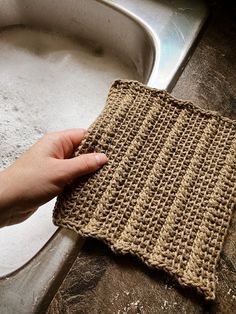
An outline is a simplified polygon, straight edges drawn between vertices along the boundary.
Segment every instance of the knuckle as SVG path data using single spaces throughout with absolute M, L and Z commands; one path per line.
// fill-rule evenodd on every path
M 95 157 L 91 155 L 83 155 L 81 159 L 82 163 L 81 162 L 81 166 L 84 172 L 90 172 L 96 169 L 97 167 L 97 163 Z

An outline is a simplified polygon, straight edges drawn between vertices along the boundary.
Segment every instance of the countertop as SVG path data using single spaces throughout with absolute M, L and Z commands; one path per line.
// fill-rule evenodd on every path
M 216 274 L 217 282 L 216 301 L 207 303 L 203 298 L 188 290 L 180 287 L 175 281 L 162 271 L 150 269 L 144 265 L 136 257 L 116 255 L 109 250 L 107 246 L 96 240 L 87 240 L 84 246 L 80 251 L 73 265 L 48 308 L 48 314 L 61 313 L 102 314 L 115 313 L 119 314 L 130 313 L 144 314 L 167 313 L 232 313 L 236 313 L 236 212 L 234 212 L 218 265 Z M 231 1 L 210 2 L 211 15 L 197 47 L 172 92 L 174 96 L 184 99 L 190 99 L 196 104 L 204 108 L 218 111 L 222 114 L 231 118 L 236 119 L 236 5 Z

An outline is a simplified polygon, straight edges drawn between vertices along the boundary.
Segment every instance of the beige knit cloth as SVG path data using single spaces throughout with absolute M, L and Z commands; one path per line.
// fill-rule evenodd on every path
M 94 151 L 106 153 L 109 159 L 108 164 L 94 174 L 79 179 L 73 184 L 67 187 L 59 197 L 54 212 L 54 224 L 72 229 L 83 236 L 91 236 L 106 241 L 115 252 L 132 253 L 138 256 L 148 265 L 163 269 L 174 276 L 183 285 L 194 287 L 208 299 L 215 299 L 215 268 L 229 223 L 232 209 L 235 203 L 236 157 L 236 123 L 215 113 L 205 111 L 186 101 L 177 100 L 164 91 L 149 88 L 135 81 L 122 81 L 118 80 L 111 87 L 105 108 L 94 124 L 90 127 L 88 135 L 76 152 L 76 155 Z

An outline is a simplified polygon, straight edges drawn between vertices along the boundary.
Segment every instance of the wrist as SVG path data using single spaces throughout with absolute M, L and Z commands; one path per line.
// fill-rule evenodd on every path
M 11 217 L 11 214 L 17 202 L 12 192 L 11 185 L 9 178 L 8 171 L 4 170 L 0 172 L 0 227 L 7 226 Z

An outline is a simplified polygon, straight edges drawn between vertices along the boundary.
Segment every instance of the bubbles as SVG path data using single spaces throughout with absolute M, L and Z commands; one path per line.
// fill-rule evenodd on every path
M 97 45 L 89 48 L 71 38 L 33 29 L 17 27 L 6 29 L 0 33 L 0 161 L 0 168 L 8 166 L 46 132 L 76 127 L 88 127 L 96 118 L 102 110 L 109 87 L 113 80 L 120 77 L 137 79 L 132 69 L 126 67 L 116 58 L 108 53 L 104 48 Z

